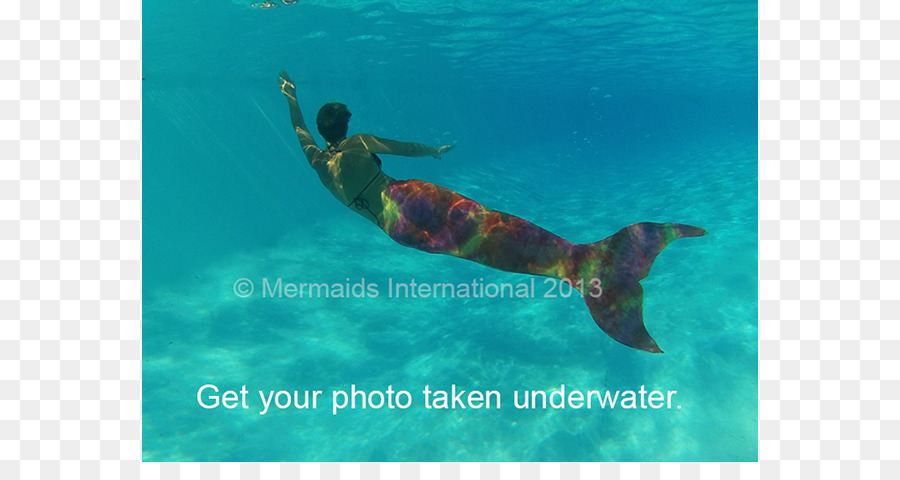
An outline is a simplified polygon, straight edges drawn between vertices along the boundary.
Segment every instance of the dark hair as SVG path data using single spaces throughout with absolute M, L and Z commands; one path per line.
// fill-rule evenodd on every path
M 348 129 L 348 125 L 351 115 L 345 104 L 334 102 L 324 104 L 319 111 L 316 119 L 317 129 L 324 139 L 329 143 L 334 143 L 346 137 Z

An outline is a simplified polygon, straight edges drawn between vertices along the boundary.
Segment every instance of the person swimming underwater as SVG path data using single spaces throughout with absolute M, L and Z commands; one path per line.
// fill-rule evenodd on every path
M 290 117 L 306 158 L 324 186 L 341 202 L 376 225 L 398 243 L 427 252 L 452 255 L 505 271 L 562 279 L 581 292 L 595 322 L 609 336 L 626 346 L 654 353 L 663 353 L 646 329 L 642 317 L 643 292 L 639 281 L 647 276 L 655 258 L 667 244 L 679 238 L 701 236 L 707 233 L 702 228 L 676 223 L 638 223 L 630 225 L 601 241 L 585 244 L 573 243 L 519 217 L 490 209 L 452 190 L 420 180 L 397 180 L 384 173 L 378 154 L 439 158 L 454 147 L 450 144 L 436 147 L 381 138 L 367 134 L 347 135 L 351 113 L 343 103 L 326 103 L 319 111 L 316 120 L 317 129 L 326 142 L 326 149 L 319 148 L 306 125 L 297 101 L 295 84 L 285 71 L 279 75 L 280 87 L 288 102 Z
M 271 8 L 277 8 L 280 6 L 271 0 L 264 0 L 263 2 L 257 3 L 252 3 L 250 6 L 254 8 L 266 9 Z M 292 5 L 298 3 L 298 0 L 281 0 L 281 3 L 285 5 Z

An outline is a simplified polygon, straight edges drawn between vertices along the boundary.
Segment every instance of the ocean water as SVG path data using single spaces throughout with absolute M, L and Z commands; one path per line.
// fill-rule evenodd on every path
M 144 4 L 144 62 L 143 459 L 150 461 L 754 461 L 757 457 L 757 243 L 756 2 L 732 1 L 307 1 L 262 11 L 243 1 L 157 1 Z M 515 214 L 577 243 L 595 242 L 639 220 L 702 225 L 710 235 L 676 241 L 661 253 L 644 285 L 644 323 L 666 353 L 657 356 L 615 343 L 595 325 L 581 298 L 546 298 L 545 279 L 496 271 L 468 261 L 405 248 L 332 198 L 303 159 L 276 78 L 285 69 L 296 80 L 299 102 L 310 125 L 320 104 L 340 100 L 353 112 L 350 130 L 421 143 L 458 145 L 442 159 L 383 156 L 385 172 L 396 178 L 418 178 L 451 188 L 490 207 Z M 514 408 L 515 391 L 560 389 L 572 391 L 678 390 L 672 409 Z M 514 284 L 536 279 L 532 298 L 389 298 L 387 282 Z M 381 294 L 375 298 L 264 298 L 264 279 L 286 283 L 376 284 Z M 501 394 L 500 408 L 426 409 L 422 389 L 496 390 Z M 411 407 L 331 410 L 333 390 L 410 391 Z M 272 408 L 262 416 L 258 391 L 323 390 L 317 409 Z M 248 408 L 201 408 L 197 390 L 209 383 L 225 391 L 246 388 Z M 234 292 L 239 278 L 254 282 L 254 294 L 244 298 Z

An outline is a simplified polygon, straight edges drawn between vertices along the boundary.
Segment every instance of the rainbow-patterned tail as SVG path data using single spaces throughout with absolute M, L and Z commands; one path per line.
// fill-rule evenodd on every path
M 700 236 L 706 233 L 702 228 L 674 223 L 637 223 L 624 228 L 615 234 L 599 242 L 587 244 L 573 243 L 521 218 L 485 207 L 475 201 L 446 188 L 418 180 L 393 181 L 382 194 L 383 202 L 384 231 L 398 243 L 428 252 L 452 255 L 505 271 L 565 279 L 580 288 L 595 322 L 612 338 L 630 347 L 656 353 L 662 352 L 645 328 L 642 319 L 643 292 L 639 281 L 646 277 L 655 258 L 667 244 L 679 238 Z M 598 279 L 602 291 L 598 292 L 594 285 Z
M 578 268 L 581 278 L 600 278 L 602 292 L 596 296 L 587 291 L 583 297 L 596 324 L 612 338 L 627 346 L 654 353 L 663 353 L 657 343 L 649 334 L 644 325 L 642 315 L 643 291 L 639 280 L 646 278 L 657 255 L 671 242 L 680 238 L 706 235 L 705 229 L 684 224 L 643 222 L 630 225 L 601 241 L 587 245 L 589 254 Z

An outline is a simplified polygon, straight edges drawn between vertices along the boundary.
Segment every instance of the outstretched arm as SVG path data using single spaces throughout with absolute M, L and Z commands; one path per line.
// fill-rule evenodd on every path
M 304 121 L 296 96 L 295 85 L 286 72 L 281 72 L 279 79 L 281 90 L 288 102 L 291 120 L 305 155 L 310 163 L 313 161 L 315 154 L 321 151 L 309 131 Z
M 435 158 L 440 158 L 442 153 L 447 152 L 455 147 L 451 145 L 445 145 L 438 147 L 432 147 L 417 143 L 396 141 L 377 137 L 373 135 L 361 134 L 359 137 L 369 151 L 378 154 L 391 154 L 412 157 L 418 157 L 431 156 Z

